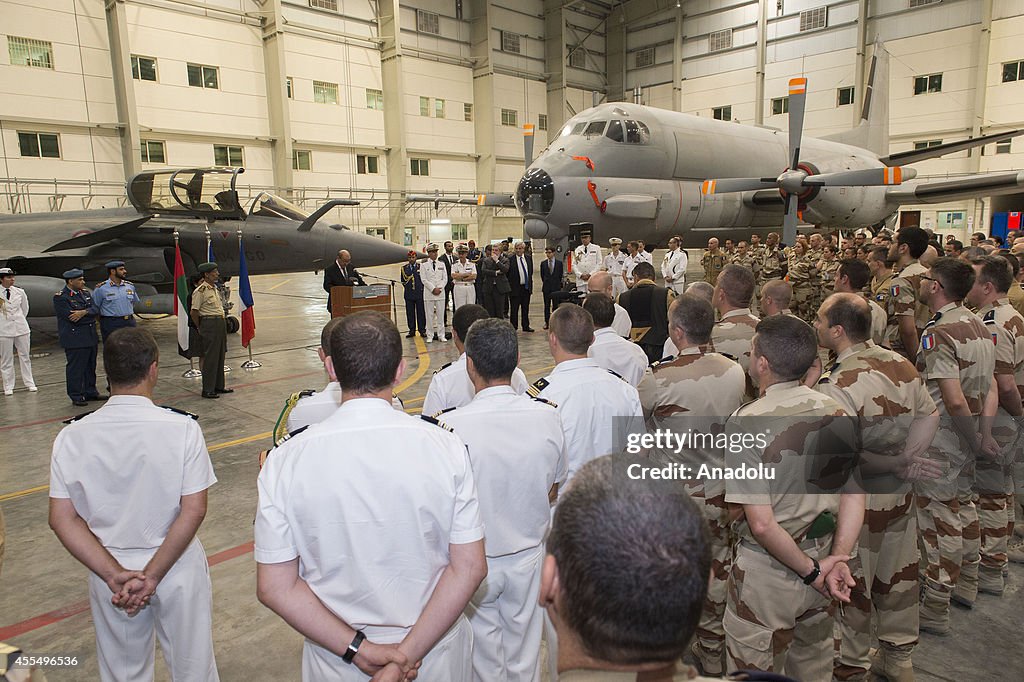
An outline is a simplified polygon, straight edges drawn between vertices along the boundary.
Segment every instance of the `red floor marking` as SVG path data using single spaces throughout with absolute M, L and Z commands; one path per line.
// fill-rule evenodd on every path
M 90 609 L 90 601 L 84 600 L 28 619 L 6 627 L 0 628 L 0 641 L 9 641 L 21 635 L 61 621 L 80 614 Z M 253 542 L 247 542 L 235 547 L 208 556 L 208 563 L 211 567 L 249 553 L 253 551 Z

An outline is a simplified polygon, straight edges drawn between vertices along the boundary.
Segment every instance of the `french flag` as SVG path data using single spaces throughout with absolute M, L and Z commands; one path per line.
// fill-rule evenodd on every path
M 254 303 L 250 284 L 244 247 L 240 238 L 239 243 L 239 296 L 241 304 L 241 342 L 243 347 L 248 347 L 251 340 L 255 335 Z

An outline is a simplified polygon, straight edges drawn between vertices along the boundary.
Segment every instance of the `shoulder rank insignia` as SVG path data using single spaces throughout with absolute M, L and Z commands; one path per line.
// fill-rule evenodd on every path
M 268 450 L 261 451 L 259 455 L 259 468 L 262 469 L 271 452 L 279 447 L 280 445 L 309 428 L 310 425 L 306 425 L 286 434 L 275 442 Z
M 732 361 L 737 362 L 738 362 L 738 358 L 736 356 L 720 351 L 715 351 L 717 352 L 721 355 Z
M 82 413 L 67 419 L 62 422 L 63 424 L 68 425 L 81 419 L 93 413 L 95 411 L 87 411 L 89 412 Z
M 921 341 L 921 346 L 923 350 L 930 350 L 934 348 L 936 344 L 934 334 L 930 333 L 923 335 Z
M 823 372 L 819 379 L 817 383 L 821 384 L 824 383 L 829 383 L 830 379 L 830 375 L 835 371 L 839 364 L 838 360 L 832 364 L 827 370 Z
M 675 355 L 670 355 L 657 361 L 650 363 L 650 368 L 654 369 L 660 366 L 660 365 L 669 363 L 675 360 Z
M 546 378 L 541 378 L 536 381 L 527 389 L 527 393 L 532 397 L 536 398 L 550 383 Z
M 424 421 L 432 424 L 446 430 L 450 432 L 454 432 L 454 430 L 449 426 L 440 421 L 434 417 L 425 415 L 421 415 L 421 419 Z
M 626 379 L 620 374 L 610 369 L 606 369 L 607 372 L 620 379 L 624 381 L 626 381 Z
M 996 324 L 995 315 L 995 310 L 993 309 L 984 314 L 983 321 L 987 324 Z
M 458 408 L 454 406 L 440 410 L 432 415 L 430 417 L 436 420 L 440 415 L 453 411 Z
M 875 295 L 875 300 L 879 302 L 881 302 L 885 300 L 885 294 L 883 293 L 879 293 Z
M 194 420 L 198 421 L 199 417 L 198 415 L 175 407 L 164 405 L 160 405 L 159 407 L 181 415 L 186 416 Z
M 435 370 L 433 374 L 437 374 L 449 367 L 455 362 L 453 361 L 449 361 L 451 362 L 446 363 L 436 370 Z
M 895 297 L 899 296 L 900 290 L 900 285 L 896 284 L 898 285 L 891 285 L 890 290 L 890 296 Z
M 538 396 L 531 396 L 532 400 L 548 405 L 557 409 L 558 405 L 554 402 Z

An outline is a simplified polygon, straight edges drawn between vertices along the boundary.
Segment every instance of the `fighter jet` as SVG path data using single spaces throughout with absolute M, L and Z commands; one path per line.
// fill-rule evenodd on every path
M 197 265 L 207 261 L 207 231 L 213 253 L 223 277 L 238 275 L 238 231 L 242 232 L 249 274 L 256 275 L 320 270 L 333 262 L 339 249 L 348 249 L 357 268 L 403 262 L 409 249 L 320 219 L 334 206 L 358 204 L 353 200 L 331 199 L 312 214 L 273 194 L 262 192 L 244 207 L 235 188 L 236 179 L 245 169 L 194 168 L 142 172 L 127 181 L 127 197 L 132 206 L 123 208 L 0 216 L 0 264 L 15 269 L 19 286 L 27 291 L 32 316 L 52 316 L 52 296 L 64 286 L 63 272 L 74 267 L 83 269 L 90 285 L 108 277 L 104 264 L 113 259 L 125 261 L 129 279 L 135 284 L 143 300 L 135 306 L 138 313 L 172 313 L 173 305 L 174 231 L 178 232 L 186 274 L 195 273 Z
M 800 221 L 823 227 L 845 229 L 875 226 L 892 219 L 902 204 L 940 203 L 955 199 L 1020 192 L 1024 187 L 1024 172 L 1003 172 L 911 185 L 901 184 L 916 177 L 916 171 L 905 165 L 1020 135 L 1024 130 L 1015 130 L 893 155 L 888 152 L 888 57 L 882 45 L 876 43 L 860 125 L 850 131 L 818 139 L 802 137 L 807 80 L 799 77 L 789 82 L 789 132 L 741 124 L 622 102 L 603 104 L 575 115 L 524 173 L 513 195 L 480 194 L 475 201 L 456 197 L 456 201 L 484 206 L 515 206 L 524 218 L 524 232 L 532 238 L 543 238 L 563 249 L 575 244 L 579 224 L 592 224 L 595 242 L 604 243 L 613 236 L 664 246 L 671 235 L 682 234 L 685 247 L 705 246 L 710 236 L 744 238 L 752 232 L 784 227 L 783 241 L 792 245 Z M 426 195 L 408 199 L 444 202 L 445 197 Z

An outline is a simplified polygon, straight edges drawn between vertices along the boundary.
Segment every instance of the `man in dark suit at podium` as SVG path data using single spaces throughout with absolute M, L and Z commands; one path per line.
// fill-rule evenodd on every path
M 351 264 L 351 255 L 346 249 L 338 252 L 336 261 L 325 269 L 323 287 L 328 294 L 327 309 L 331 310 L 330 292 L 333 286 L 366 286 L 362 277 Z
M 545 252 L 545 259 L 541 262 L 540 267 L 544 305 L 544 329 L 548 329 L 548 325 L 552 308 L 558 304 L 552 297 L 554 293 L 562 290 L 564 275 L 564 266 L 562 260 L 556 257 L 553 247 L 546 247 Z

